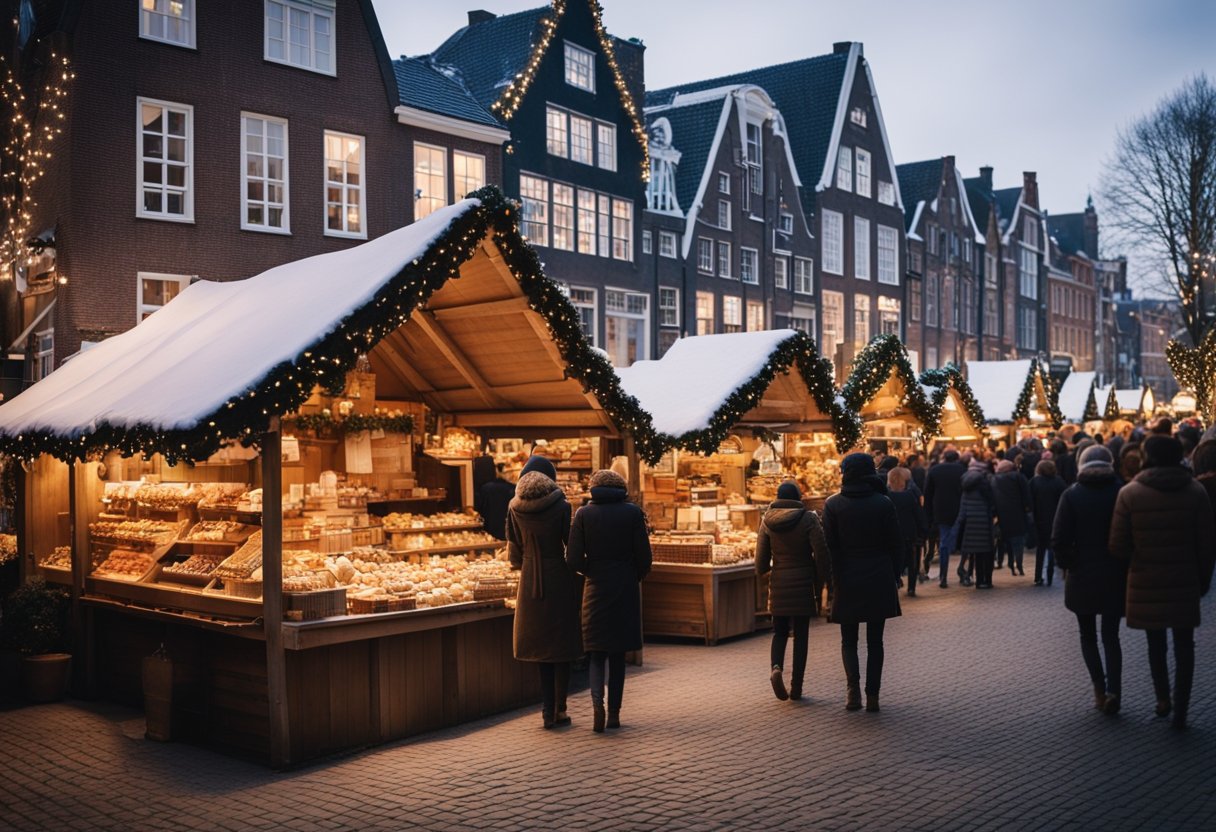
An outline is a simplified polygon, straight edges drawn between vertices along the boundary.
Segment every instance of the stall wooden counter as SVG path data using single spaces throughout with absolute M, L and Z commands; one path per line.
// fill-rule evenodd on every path
M 754 563 L 748 562 L 734 565 L 654 563 L 651 572 L 642 583 L 643 605 L 643 629 L 647 636 L 702 637 L 707 645 L 715 645 L 722 639 L 753 632 L 756 627 L 756 580 Z

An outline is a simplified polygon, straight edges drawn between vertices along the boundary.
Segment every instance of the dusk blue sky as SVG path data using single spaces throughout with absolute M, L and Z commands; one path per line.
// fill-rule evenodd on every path
M 1057 214 L 1081 210 L 1091 189 L 1097 198 L 1102 162 L 1111 154 L 1116 130 L 1147 110 L 1189 76 L 1204 71 L 1216 77 L 1216 3 L 1211 0 L 1022 0 L 1018 2 L 825 0 L 602 0 L 608 30 L 621 37 L 638 37 L 646 44 L 646 85 L 655 88 L 829 52 L 834 41 L 861 40 L 875 78 L 892 149 L 898 164 L 954 153 L 965 175 L 974 176 L 980 164 L 992 164 L 998 188 L 1019 185 L 1023 169 L 1038 171 L 1043 206 Z M 422 3 L 412 0 L 374 0 L 391 55 L 428 53 L 465 22 L 469 7 L 505 13 L 540 6 L 536 0 L 475 0 Z

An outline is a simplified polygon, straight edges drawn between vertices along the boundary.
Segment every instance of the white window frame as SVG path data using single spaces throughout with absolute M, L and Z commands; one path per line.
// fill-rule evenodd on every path
M 747 301 L 745 304 L 745 331 L 751 332 L 760 331 L 767 329 L 766 311 L 764 302 L 754 301 Z M 760 313 L 758 319 L 754 316 L 757 311 Z
M 792 213 L 786 212 L 781 212 L 779 216 L 779 230 L 782 234 L 789 235 L 793 235 L 794 223 L 794 218 Z
M 822 232 L 823 236 L 822 269 L 826 273 L 844 276 L 843 240 L 843 221 L 844 217 L 842 213 L 825 209 L 822 214 Z
M 729 232 L 732 228 L 731 209 L 731 202 L 728 200 L 719 200 L 718 209 L 718 228 Z
M 731 295 L 722 295 L 722 331 L 725 333 L 742 332 L 744 325 L 743 300 L 741 296 Z
M 634 261 L 633 240 L 634 205 L 632 201 L 613 197 L 611 201 L 612 209 L 611 235 L 612 239 L 612 259 L 630 262 Z M 627 209 L 618 213 L 618 208 Z
M 1022 242 L 1019 252 L 1018 272 L 1019 276 L 1019 292 L 1022 297 L 1037 300 L 1038 296 L 1038 251 Z
M 368 209 L 366 197 L 367 169 L 367 152 L 366 137 L 359 135 L 330 130 L 324 130 L 323 135 L 323 195 L 322 206 L 324 236 L 354 239 L 367 239 L 368 218 L 367 213 Z M 328 225 L 328 189 L 331 183 L 328 178 L 328 158 L 325 148 L 325 141 L 331 136 L 346 140 L 353 139 L 358 141 L 360 149 L 359 182 L 358 189 L 360 213 L 360 231 L 331 230 Z M 349 186 L 345 184 L 345 180 L 339 185 L 343 190 L 343 229 L 347 227 L 346 212 L 346 190 Z
M 854 275 L 855 279 L 871 280 L 871 239 L 869 219 L 854 215 Z
M 675 232 L 665 231 L 659 231 L 659 256 L 673 259 L 677 258 L 677 238 Z
M 716 249 L 715 242 L 712 238 L 697 237 L 697 268 L 699 273 L 710 275 L 715 274 L 716 254 Z
M 850 111 L 850 119 L 851 123 L 860 127 L 865 128 L 867 127 L 867 115 L 866 111 L 863 107 L 857 106 L 859 107 L 853 107 Z
M 812 339 L 816 340 L 817 332 L 815 310 L 813 306 L 795 304 L 789 316 L 789 328 L 802 331 Z
M 596 192 L 598 223 L 598 256 L 611 259 L 613 251 L 613 219 L 612 198 L 607 194 Z
M 336 76 L 337 55 L 336 8 L 330 9 L 319 4 L 292 0 L 264 0 L 263 11 L 263 28 L 264 60 L 275 63 L 329 76 Z M 292 9 L 309 15 L 309 54 L 311 63 L 307 65 L 295 62 L 290 59 L 290 13 Z M 269 9 L 272 4 L 283 7 L 284 13 L 283 23 L 284 27 L 283 42 L 284 56 L 280 58 L 272 57 L 270 53 L 270 22 Z M 316 67 L 316 29 L 315 20 L 318 16 L 326 18 L 329 24 L 328 36 L 330 41 L 329 58 L 330 65 L 328 70 Z
M 642 237 L 641 241 L 642 251 L 643 255 L 650 255 L 653 253 L 652 232 L 648 229 L 644 229 L 642 232 Z
M 546 111 L 546 145 L 547 153 L 561 158 L 569 158 L 570 152 L 569 115 L 566 111 L 547 104 Z
M 34 333 L 35 344 L 31 372 L 33 382 L 39 381 L 48 376 L 54 371 L 55 339 L 54 341 L 55 331 L 53 325 Z
M 415 141 L 413 145 L 413 183 L 414 207 L 413 211 L 415 221 L 421 219 L 448 204 L 448 153 L 446 147 Z M 439 173 L 438 177 L 441 184 L 439 194 L 420 193 L 423 189 L 420 185 L 420 172 L 419 168 L 420 150 L 430 153 L 438 153 L 440 158 Z M 426 203 L 435 203 L 423 213 L 419 211 L 419 207 Z M 435 178 L 433 172 L 430 177 Z
M 899 299 L 881 295 L 877 297 L 878 315 L 878 334 L 892 334 L 899 338 L 902 326 L 902 304 Z M 893 315 L 894 331 L 889 331 L 888 324 L 892 323 Z
M 145 319 L 145 311 L 149 316 L 166 305 L 145 304 L 143 294 L 143 281 L 152 280 L 168 283 L 175 283 L 179 284 L 178 294 L 185 290 L 197 277 L 197 275 L 172 274 L 140 271 L 136 275 L 137 280 L 136 324 Z
M 814 290 L 813 269 L 814 262 L 812 258 L 794 257 L 794 293 L 802 295 L 813 295 Z
M 598 346 L 598 290 L 592 287 L 567 285 L 565 289 L 565 294 L 576 310 L 591 310 L 591 333 L 585 333 L 592 346 Z M 589 294 L 589 301 L 584 297 L 576 297 L 575 292 Z M 580 330 L 582 325 L 581 313 L 579 319 Z
M 880 204 L 891 206 L 895 205 L 895 192 L 894 185 L 890 182 L 879 180 L 877 190 L 877 198 Z
M 658 292 L 659 301 L 658 318 L 660 327 L 680 327 L 680 316 L 679 289 L 672 287 L 660 286 Z M 664 302 L 671 299 L 671 303 Z
M 712 334 L 716 333 L 716 316 L 715 312 L 716 298 L 713 292 L 698 291 L 696 294 L 695 319 L 697 335 Z M 707 321 L 707 325 L 703 331 L 702 323 Z M 708 311 L 708 316 L 702 315 L 704 311 Z
M 831 345 L 825 340 L 821 342 L 824 356 L 835 362 L 835 354 L 837 346 L 846 343 L 845 296 L 842 292 L 825 290 L 822 294 L 822 307 L 821 311 L 823 323 L 822 332 L 822 338 L 826 339 L 831 335 L 837 339 Z M 829 328 L 829 315 L 834 316 L 836 326 Z
M 521 231 L 531 245 L 549 247 L 549 217 L 551 198 L 551 183 L 545 178 L 521 172 L 520 179 L 521 215 Z M 543 188 L 543 199 L 525 194 L 524 179 L 540 183 Z M 529 215 L 529 205 L 535 205 L 535 214 Z M 528 233 L 529 227 L 538 233 Z
M 756 248 L 740 246 L 740 279 L 742 283 L 753 285 L 759 285 L 760 281 L 759 276 L 759 252 Z
M 597 223 L 598 219 L 597 206 L 598 199 L 595 191 L 579 188 L 576 197 L 577 252 L 593 256 L 597 255 Z
M 732 247 L 730 242 L 726 241 L 717 241 L 716 246 L 716 256 L 717 273 L 719 277 L 727 279 L 734 279 L 732 275 Z
M 136 97 L 136 118 L 137 137 L 136 146 L 136 217 L 173 222 L 194 223 L 194 161 L 193 106 L 156 99 Z M 185 113 L 185 185 L 182 191 L 184 212 L 180 215 L 146 210 L 144 206 L 144 191 L 147 187 L 143 177 L 144 161 L 144 127 L 142 114 L 144 106 L 161 107 L 164 130 L 160 135 L 165 138 L 161 159 L 147 158 L 148 162 L 162 165 L 162 183 L 152 183 L 153 189 L 159 189 L 162 195 L 162 208 L 167 204 L 167 196 L 170 191 L 167 181 L 168 162 L 168 110 L 176 110 Z
M 551 183 L 549 188 L 551 203 L 549 212 L 551 221 L 551 245 L 553 249 L 573 252 L 577 249 L 577 199 L 575 186 L 556 181 Z M 559 191 L 569 197 L 567 202 L 559 202 L 558 197 Z
M 602 169 L 615 172 L 617 168 L 617 144 L 616 140 L 617 126 L 613 123 L 597 121 L 595 125 L 596 149 L 596 165 Z
M 649 358 L 650 333 L 651 320 L 649 300 L 650 294 L 612 287 L 605 287 L 605 315 L 606 327 L 608 318 L 615 318 L 640 321 L 642 326 L 642 333 L 639 343 L 638 354 L 634 360 L 645 360 Z M 618 293 L 625 298 L 626 309 L 610 310 L 608 306 L 608 294 Z M 627 310 L 630 297 L 639 298 L 644 302 L 645 307 L 642 312 L 634 312 Z M 605 348 L 607 351 L 607 332 L 605 332 Z
M 898 238 L 898 232 L 895 228 L 878 224 L 877 229 L 877 248 L 878 252 L 877 275 L 877 280 L 879 284 L 900 286 L 900 262 Z M 888 243 L 884 247 L 884 239 Z
M 180 16 L 175 16 L 166 11 L 161 11 L 155 8 L 147 10 L 142 3 L 137 0 L 140 15 L 139 30 L 139 38 L 180 47 L 192 49 L 196 48 L 195 0 L 180 0 L 184 10 L 184 14 Z M 153 19 L 161 19 L 166 28 L 172 21 L 181 20 L 186 23 L 186 40 L 182 41 L 172 39 L 166 36 L 160 36 L 153 34 L 149 31 L 149 25 Z M 156 5 L 169 6 L 169 0 L 157 0 Z
M 241 222 L 241 230 L 290 235 L 290 210 L 289 125 L 288 120 L 251 112 L 241 112 Z M 263 175 L 259 178 L 263 186 L 263 199 L 253 201 L 262 205 L 266 222 L 258 224 L 249 222 L 249 187 L 250 181 L 249 168 L 250 152 L 248 146 L 247 124 L 249 120 L 263 121 L 262 148 L 258 155 L 262 157 Z M 267 125 L 272 123 L 283 126 L 282 184 L 283 192 L 281 226 L 271 226 L 268 221 L 271 204 L 269 197 L 269 187 L 272 180 L 269 174 L 269 161 Z
M 871 300 L 868 295 L 856 294 L 854 298 L 853 313 L 853 327 L 854 331 L 853 342 L 855 349 L 859 350 L 869 343 L 873 335 L 873 313 Z M 859 332 L 859 324 L 864 319 L 864 333 Z
M 593 167 L 595 163 L 596 137 L 595 120 L 575 113 L 568 113 L 569 157 L 571 161 Z M 576 126 L 580 130 L 579 134 L 576 138 Z M 585 134 L 581 133 L 581 128 L 585 128 Z M 585 143 L 579 140 L 585 138 Z
M 781 255 L 774 256 L 774 287 L 780 289 L 789 289 L 789 277 L 790 263 L 788 257 Z
M 851 147 L 839 146 L 836 173 L 836 185 L 838 189 L 849 192 L 853 191 L 853 152 Z
M 730 174 L 725 172 L 719 171 L 718 174 L 718 193 L 725 195 L 731 195 L 731 181 Z
M 574 87 L 594 94 L 596 89 L 595 52 L 565 40 L 564 45 L 564 77 L 567 84 Z M 587 64 L 581 65 L 579 59 L 585 59 Z
M 870 198 L 872 185 L 871 172 L 872 155 L 869 151 L 859 147 L 855 149 L 855 192 L 860 196 Z
M 486 185 L 486 155 L 453 149 L 452 154 L 452 195 L 457 200 L 464 199 L 471 193 Z M 469 161 L 477 161 L 480 165 L 481 173 L 480 178 L 471 177 L 467 172 Z M 465 160 L 465 171 L 463 175 L 457 173 L 459 160 Z

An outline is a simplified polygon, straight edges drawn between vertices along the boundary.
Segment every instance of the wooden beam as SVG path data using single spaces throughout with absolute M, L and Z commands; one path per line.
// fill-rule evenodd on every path
M 283 642 L 282 545 L 282 443 L 278 417 L 271 417 L 268 431 L 264 434 L 261 449 L 263 505 L 262 537 L 263 613 L 266 643 L 270 754 L 272 767 L 281 768 L 291 762 L 290 725 L 288 710 L 286 663 Z
M 456 413 L 451 414 L 453 424 L 465 427 L 527 428 L 568 427 L 604 428 L 598 412 L 587 410 L 558 410 L 556 411 L 488 411 Z
M 460 349 L 448 336 L 434 318 L 433 313 L 419 310 L 411 318 L 466 381 L 479 395 L 489 408 L 506 410 L 511 408 L 507 401 L 496 394 L 492 388 L 472 365 Z
M 400 338 L 399 331 L 394 331 L 380 341 L 374 350 L 383 357 L 393 370 L 404 381 L 420 393 L 434 392 L 434 388 L 408 361 L 394 342 L 393 338 Z
M 452 320 L 465 320 L 519 313 L 529 311 L 529 300 L 525 297 L 514 297 L 509 299 L 483 302 L 439 309 L 429 310 L 434 317 L 441 322 Z
M 544 346 L 546 351 L 557 366 L 564 371 L 567 364 L 556 344 L 551 333 L 539 313 L 529 311 L 525 313 L 525 318 Z M 593 394 L 581 391 L 581 384 L 580 391 L 584 398 L 594 410 L 603 412 L 600 404 Z M 602 422 L 615 430 L 615 427 L 605 413 L 602 418 Z M 575 379 L 576 384 L 580 383 Z
M 488 234 L 483 240 L 481 246 L 492 265 L 502 278 L 513 296 L 522 296 L 524 291 L 504 261 L 501 253 Z

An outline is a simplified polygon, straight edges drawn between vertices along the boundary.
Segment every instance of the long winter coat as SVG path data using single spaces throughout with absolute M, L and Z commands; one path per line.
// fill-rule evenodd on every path
M 987 475 L 979 470 L 970 470 L 963 479 L 963 488 L 958 521 L 958 532 L 956 536 L 956 551 L 973 554 L 991 553 L 994 549 L 993 538 L 994 499 Z M 1018 472 L 1011 472 L 1012 476 L 1020 478 Z
M 1076 456 L 1072 451 L 1053 457 L 1057 467 L 1057 473 L 1064 480 L 1067 485 L 1073 484 L 1077 478 L 1078 470 Z
M 583 653 L 578 622 L 578 595 L 577 578 L 565 561 L 566 545 L 571 531 L 571 511 L 560 486 L 540 472 L 531 472 L 522 476 L 516 487 L 516 497 L 509 503 L 506 526 L 509 558 L 513 567 L 521 570 L 514 624 L 514 655 L 519 660 L 541 662 L 563 662 L 578 659 Z
M 1036 474 L 1029 484 L 1031 506 L 1037 539 L 1041 545 L 1048 547 L 1052 536 L 1054 520 L 1060 498 L 1068 487 L 1060 476 L 1047 477 Z
M 651 571 L 652 555 L 643 512 L 639 507 L 626 501 L 626 491 L 622 488 L 599 486 L 591 488 L 592 502 L 579 510 L 574 517 L 567 554 L 569 566 L 586 578 L 582 610 L 583 645 L 587 651 L 622 652 L 642 649 L 641 608 L 639 582 Z
M 924 492 L 925 498 L 925 508 L 932 522 L 940 526 L 952 526 L 957 520 L 962 494 L 962 480 L 967 468 L 960 462 L 943 462 L 928 468 Z
M 844 485 L 839 493 L 828 498 L 824 510 L 824 532 L 831 558 L 831 583 L 833 590 L 831 621 L 838 623 L 866 622 L 896 617 L 901 614 L 897 589 L 897 582 L 903 559 L 903 544 L 894 505 L 885 495 L 885 487 L 875 476 Z
M 800 500 L 778 500 L 772 503 L 762 522 L 758 536 L 755 567 L 758 576 L 770 572 L 769 608 L 772 615 L 808 617 L 818 615 L 818 603 L 824 576 L 830 573 L 829 554 L 821 523 L 815 513 L 806 509 Z
M 912 544 L 927 537 L 928 533 L 928 523 L 923 509 L 920 504 L 920 495 L 913 483 L 909 483 L 903 491 L 888 491 L 887 496 L 895 507 L 900 529 L 900 534 L 905 544 Z
M 1031 511 L 1029 487 L 1027 481 L 1019 471 L 1015 470 L 996 474 L 992 479 L 991 485 L 1002 538 L 1024 536 L 1027 532 L 1026 517 Z
M 1120 616 L 1124 614 L 1128 564 L 1113 557 L 1109 549 L 1110 527 L 1121 485 L 1112 466 L 1108 464 L 1092 464 L 1082 468 L 1077 476 L 1077 481 L 1064 492 L 1059 502 L 1050 539 L 1056 565 L 1066 570 L 1065 591 L 1065 606 L 1074 613 L 1086 615 L 1100 614 Z
M 1129 561 L 1126 610 L 1128 627 L 1139 629 L 1192 628 L 1200 625 L 1200 599 L 1203 587 L 1210 583 L 1212 550 L 1216 543 L 1216 525 L 1211 504 L 1204 487 L 1193 479 L 1189 470 L 1180 465 L 1147 468 L 1119 492 L 1110 533 L 1110 551 L 1118 558 Z

